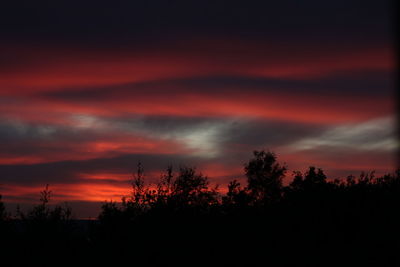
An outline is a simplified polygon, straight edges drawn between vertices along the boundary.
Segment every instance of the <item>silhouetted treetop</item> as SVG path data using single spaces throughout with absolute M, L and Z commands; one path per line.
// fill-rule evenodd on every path
M 308 170 L 303 174 L 302 172 L 298 171 L 293 172 L 294 176 L 293 180 L 292 181 L 289 186 L 291 189 L 296 190 L 309 190 L 318 188 L 326 184 L 327 182 L 326 180 L 327 178 L 322 169 L 318 168 L 317 170 L 314 166 L 310 166 Z
M 276 155 L 272 152 L 258 151 L 253 152 L 254 157 L 245 165 L 245 173 L 247 177 L 248 186 L 247 187 L 255 202 L 264 203 L 262 202 L 276 201 L 280 199 L 282 191 L 282 179 L 284 178 L 287 168 L 278 163 Z
M 212 204 L 216 204 L 218 201 L 217 197 L 218 195 L 217 191 L 217 187 L 209 189 L 210 183 L 207 176 L 205 176 L 201 173 L 197 173 L 195 168 L 187 167 L 181 167 L 177 176 L 172 184 L 171 201 L 177 201 L 179 205 L 188 206 L 206 206 Z

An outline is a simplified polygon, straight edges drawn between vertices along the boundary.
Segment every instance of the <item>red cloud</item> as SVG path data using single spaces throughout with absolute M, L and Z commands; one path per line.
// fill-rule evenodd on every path
M 170 78 L 178 78 L 205 75 L 248 75 L 252 76 L 308 79 L 322 76 L 341 71 L 370 70 L 390 70 L 394 68 L 394 53 L 389 47 L 355 47 L 327 46 L 319 47 L 314 44 L 298 44 L 295 49 L 291 46 L 262 42 L 246 42 L 235 40 L 219 40 L 197 41 L 199 40 L 168 45 L 160 48 L 132 47 L 99 50 L 93 49 L 59 47 L 9 46 L 3 45 L 1 49 L 11 57 L 12 64 L 1 66 L 0 85 L 3 89 L 0 94 L 23 95 L 27 93 L 52 90 L 64 90 L 67 86 L 70 90 L 77 88 L 156 80 Z

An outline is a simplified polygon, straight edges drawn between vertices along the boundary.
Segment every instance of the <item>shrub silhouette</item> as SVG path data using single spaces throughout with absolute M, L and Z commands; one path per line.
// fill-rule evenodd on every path
M 130 196 L 122 198 L 121 207 L 114 202 L 105 202 L 102 207 L 102 211 L 99 216 L 100 221 L 104 222 L 124 218 L 132 221 L 140 216 L 150 212 L 174 213 L 191 212 L 204 213 L 214 206 L 217 206 L 220 202 L 220 195 L 218 192 L 218 185 L 210 189 L 210 183 L 207 177 L 200 173 L 197 173 L 195 168 L 188 167 L 184 166 L 180 168 L 178 174 L 174 174 L 172 166 L 169 166 L 158 183 L 153 186 L 145 183 L 145 176 L 143 168 L 139 161 L 137 168 L 137 172 L 133 174 L 132 185 L 132 191 Z
M 56 222 L 67 221 L 71 220 L 72 213 L 71 209 L 66 203 L 64 207 L 57 205 L 53 208 L 49 208 L 49 203 L 51 198 L 52 192 L 49 188 L 49 185 L 47 184 L 44 189 L 44 190 L 40 192 L 39 204 L 34 206 L 32 209 L 25 214 L 20 211 L 18 213 L 19 217 L 24 220 L 38 222 L 50 222 L 48 221 Z
M 296 171 L 293 173 L 294 177 L 292 181 L 289 186 L 290 189 L 296 191 L 303 191 L 322 190 L 327 184 L 326 178 L 327 180 L 327 178 L 322 169 L 318 168 L 318 171 L 314 166 L 310 166 L 308 170 L 304 174 L 304 176 L 300 171 Z

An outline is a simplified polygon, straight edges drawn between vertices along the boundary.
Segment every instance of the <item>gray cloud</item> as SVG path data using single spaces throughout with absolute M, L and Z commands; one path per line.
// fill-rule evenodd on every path
M 393 118 L 381 118 L 353 125 L 324 126 L 320 125 L 279 121 L 235 118 L 204 118 L 200 117 L 190 118 L 158 116 L 127 116 L 114 118 L 78 117 L 71 118 L 81 120 L 81 124 L 76 124 L 76 128 L 55 125 L 27 124 L 20 122 L 2 122 L 0 129 L 2 145 L 2 153 L 25 156 L 46 153 L 55 155 L 61 151 L 74 152 L 68 144 L 81 144 L 93 140 L 106 140 L 113 141 L 114 136 L 122 133 L 126 135 L 142 135 L 156 139 L 175 140 L 202 153 L 191 153 L 162 155 L 154 151 L 150 154 L 138 154 L 114 151 L 105 157 L 86 160 L 64 160 L 51 163 L 0 165 L 0 181 L 4 183 L 24 184 L 69 183 L 91 182 L 80 174 L 109 173 L 130 173 L 135 170 L 136 162 L 141 161 L 149 172 L 160 172 L 170 164 L 177 166 L 185 164 L 201 168 L 208 165 L 217 163 L 227 167 L 232 166 L 239 167 L 250 157 L 252 150 L 268 149 L 285 154 L 311 151 L 323 153 L 332 162 L 340 162 L 333 154 L 354 153 L 379 153 L 388 157 L 393 154 L 395 131 Z M 99 183 L 121 183 L 109 177 L 92 182 Z M 221 181 L 232 177 L 218 177 Z
M 356 124 L 350 124 L 334 126 L 321 133 L 321 135 L 309 138 L 309 137 L 300 140 L 290 145 L 291 148 L 295 150 L 304 150 L 322 147 L 341 147 L 356 150 L 375 151 L 379 150 L 386 151 L 395 151 L 399 146 L 398 140 L 396 134 L 395 120 L 394 117 L 386 117 L 382 118 L 379 118 Z
M 0 123 L 0 142 L 3 148 L 1 154 L 18 156 L 25 155 L 35 155 L 58 153 L 73 152 L 79 149 L 79 144 L 84 145 L 89 142 L 97 141 L 118 142 L 118 137 L 145 137 L 154 140 L 171 140 L 191 150 L 193 155 L 214 158 L 219 158 L 231 145 L 239 145 L 249 148 L 264 146 L 276 147 L 320 132 L 326 128 L 318 125 L 287 122 L 272 120 L 252 120 L 232 117 L 228 118 L 224 117 L 217 118 L 195 117 L 149 116 L 140 116 L 134 115 L 111 118 L 105 118 L 86 115 L 73 115 L 68 119 L 72 120 L 70 126 L 28 123 L 21 121 L 4 121 Z M 113 151 L 110 155 L 114 155 L 119 151 Z

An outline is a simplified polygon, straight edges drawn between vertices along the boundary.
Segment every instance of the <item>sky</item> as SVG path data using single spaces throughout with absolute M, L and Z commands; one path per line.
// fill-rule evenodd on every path
M 224 190 L 224 186 L 232 179 L 245 180 L 243 166 L 252 156 L 252 150 L 269 150 L 275 152 L 279 161 L 288 165 L 287 183 L 295 170 L 305 171 L 309 166 L 321 167 L 330 178 L 341 178 L 374 170 L 379 174 L 393 171 L 397 166 L 396 153 L 398 149 L 395 83 L 395 53 L 392 2 L 383 0 L 289 1 L 101 1 L 10 1 L 2 5 L 0 15 L 0 193 L 8 206 L 29 205 L 38 202 L 39 192 L 49 183 L 55 203 L 68 201 L 77 217 L 95 217 L 103 200 L 118 200 L 129 193 L 131 174 L 140 160 L 149 182 L 154 182 L 168 166 L 194 166 Z

